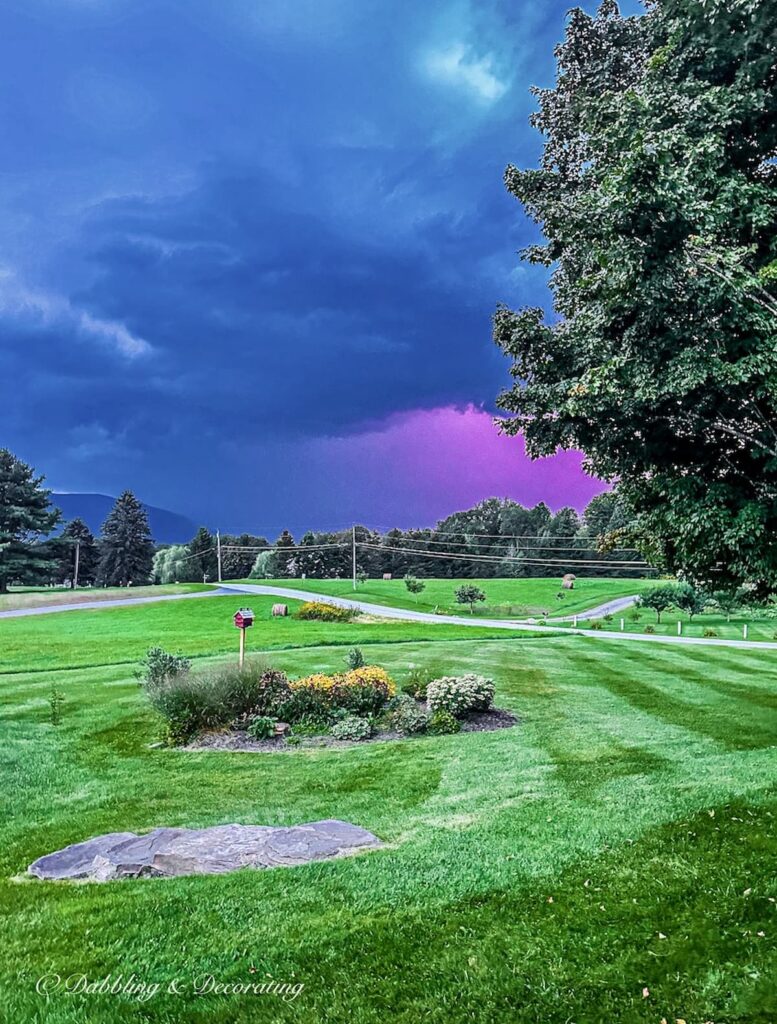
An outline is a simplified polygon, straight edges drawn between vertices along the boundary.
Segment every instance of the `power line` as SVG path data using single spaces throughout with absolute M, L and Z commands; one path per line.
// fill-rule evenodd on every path
M 328 544 L 304 546 L 292 546 L 270 547 L 263 548 L 250 546 L 243 547 L 223 545 L 221 547 L 222 552 L 227 551 L 234 551 L 283 552 L 294 553 L 300 551 L 314 551 L 331 548 L 341 548 L 346 545 L 339 543 L 337 544 Z M 188 555 L 175 556 L 174 562 L 183 562 L 193 558 L 199 558 L 206 557 L 210 554 L 216 554 L 215 549 L 211 549 L 188 553 Z M 169 551 L 171 548 L 167 548 L 162 551 Z
M 594 550 L 593 546 L 584 544 L 575 546 L 565 547 L 559 546 L 552 544 L 545 545 L 526 545 L 533 551 L 543 550 L 562 551 L 579 551 Z M 411 538 L 410 543 L 427 544 L 447 544 L 452 547 L 469 547 L 471 542 L 466 541 L 462 542 L 452 541 L 438 540 L 434 538 Z M 611 549 L 614 552 L 638 552 L 637 548 L 628 548 L 624 547 Z M 396 550 L 390 543 L 385 545 L 386 550 Z M 539 539 L 550 539 L 548 538 L 536 538 Z
M 361 547 L 379 551 L 384 553 L 388 551 L 411 554 L 433 558 L 451 558 L 457 560 L 464 560 L 487 563 L 499 563 L 507 561 L 523 564 L 552 565 L 582 565 L 595 566 L 599 568 L 623 567 L 653 569 L 648 563 L 641 561 L 619 561 L 575 559 L 535 559 L 512 556 L 497 556 L 472 554 L 468 555 L 455 552 L 424 551 L 412 548 L 399 547 L 387 548 L 380 546 L 363 543 Z

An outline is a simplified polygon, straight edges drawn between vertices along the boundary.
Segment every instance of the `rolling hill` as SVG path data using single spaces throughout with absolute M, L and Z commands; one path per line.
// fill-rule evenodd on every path
M 95 535 L 99 534 L 101 527 L 112 507 L 115 499 L 106 495 L 94 493 L 62 493 L 54 492 L 52 496 L 53 503 L 62 510 L 64 522 L 77 518 L 84 520 Z M 156 543 L 181 543 L 188 542 L 196 532 L 197 525 L 186 517 L 177 513 L 150 505 L 144 505 L 148 514 L 152 534 Z

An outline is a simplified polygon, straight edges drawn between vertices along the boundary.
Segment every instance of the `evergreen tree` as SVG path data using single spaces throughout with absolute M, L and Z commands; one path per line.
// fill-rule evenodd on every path
M 269 546 L 267 538 L 244 533 L 238 536 L 226 535 L 221 536 L 222 558 L 222 578 L 226 580 L 248 578 L 253 568 L 258 551 L 256 549 Z
M 98 573 L 98 582 L 104 586 L 122 586 L 131 583 L 147 583 L 151 574 L 154 554 L 154 545 L 150 532 L 146 510 L 131 491 L 127 490 L 120 495 L 103 525 Z
M 186 562 L 186 574 L 184 578 L 194 582 L 207 582 L 217 579 L 218 571 L 216 545 L 214 537 L 206 527 L 200 527 L 195 536 L 189 544 L 189 557 Z
M 36 545 L 36 541 L 52 531 L 59 520 L 61 513 L 50 505 L 51 492 L 42 486 L 44 477 L 35 475 L 34 470 L 6 449 L 0 449 L 0 593 L 6 593 L 10 582 L 30 582 L 51 566 L 52 549 L 46 545 Z
M 78 555 L 78 585 L 93 584 L 96 580 L 99 561 L 99 553 L 97 543 L 87 524 L 79 517 L 67 523 L 59 539 L 61 546 L 61 553 L 56 569 L 56 582 L 70 580 L 72 587 L 75 583 L 76 551 Z

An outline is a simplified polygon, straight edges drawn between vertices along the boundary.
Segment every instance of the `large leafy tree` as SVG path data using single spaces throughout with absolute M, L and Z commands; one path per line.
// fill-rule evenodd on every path
M 189 545 L 170 545 L 158 550 L 154 556 L 152 568 L 152 576 L 155 583 L 164 584 L 175 583 L 188 580 L 189 567 Z
M 148 582 L 151 574 L 154 554 L 154 545 L 150 532 L 146 510 L 131 491 L 127 490 L 120 495 L 103 525 L 100 549 L 101 554 L 98 572 L 98 581 L 104 586 L 117 586 Z
M 284 578 L 297 576 L 297 572 L 294 552 L 295 542 L 291 533 L 284 529 L 276 541 L 274 546 L 277 550 L 273 551 L 266 567 L 270 577 L 275 578 Z
M 53 530 L 60 518 L 60 511 L 51 506 L 51 492 L 43 486 L 44 478 L 36 475 L 34 470 L 6 449 L 0 449 L 0 593 L 7 593 L 8 585 L 14 581 L 31 582 L 51 566 L 52 552 L 48 546 L 37 542 Z
M 506 170 L 506 185 L 543 229 L 546 243 L 526 250 L 524 258 L 553 268 L 551 283 L 557 317 L 548 323 L 540 309 L 497 309 L 494 338 L 513 362 L 514 386 L 499 398 L 509 432 L 524 431 L 531 456 L 549 455 L 559 447 L 584 449 L 589 471 L 621 482 L 619 493 L 636 518 L 635 536 L 645 556 L 701 582 L 725 586 L 746 580 L 764 590 L 777 586 L 777 171 L 777 20 L 771 0 L 658 0 L 642 18 L 621 18 L 615 0 L 605 0 L 594 18 L 576 9 L 570 15 L 565 42 L 557 48 L 558 74 L 555 88 L 536 91 L 540 107 L 532 121 L 545 135 L 544 155 L 537 170 Z
M 268 546 L 268 540 L 264 537 L 244 533 L 238 536 L 222 535 L 221 539 L 222 555 L 222 575 L 224 579 L 240 579 L 247 578 L 251 572 L 259 549 Z

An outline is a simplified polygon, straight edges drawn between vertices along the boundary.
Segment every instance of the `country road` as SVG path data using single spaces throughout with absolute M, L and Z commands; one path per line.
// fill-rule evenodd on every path
M 591 639 L 605 639 L 639 642 L 673 644 L 685 646 L 709 646 L 761 650 L 777 650 L 777 642 L 733 640 L 709 638 L 666 636 L 602 630 L 594 631 L 538 624 L 533 622 L 465 616 L 442 615 L 369 603 L 358 599 L 348 599 L 290 587 L 282 587 L 259 584 L 239 584 L 223 583 L 208 591 L 151 597 L 118 599 L 0 611 L 0 619 L 24 617 L 34 615 L 137 605 L 165 601 L 236 595 L 284 597 L 290 600 L 319 601 L 342 607 L 356 608 L 363 613 L 383 618 L 439 624 L 444 623 L 467 627 L 499 629 L 516 632 L 546 632 L 558 635 L 575 635 Z M 608 613 L 613 614 L 633 604 L 634 597 L 623 597 L 578 614 L 579 619 L 596 618 Z M 574 616 L 557 617 L 556 622 L 572 621 Z
M 288 587 L 281 587 L 258 584 L 226 584 L 221 585 L 222 591 L 230 591 L 237 594 L 285 597 L 291 600 L 319 601 L 343 607 L 354 607 L 366 614 L 387 618 L 433 623 L 444 623 L 472 627 L 482 627 L 512 631 L 547 632 L 559 635 L 576 635 L 589 638 L 655 643 L 667 643 L 688 646 L 716 646 L 749 649 L 777 649 L 777 642 L 746 641 L 706 638 L 666 636 L 601 630 L 560 629 L 551 625 L 545 626 L 524 621 L 489 619 L 480 617 L 443 615 L 373 604 L 356 599 L 346 599 Z M 593 613 L 600 613 L 604 605 L 590 612 L 578 614 L 578 618 L 595 617 Z M 618 600 L 633 602 L 633 598 L 623 598 Z M 607 602 L 610 606 L 618 602 Z
M 637 595 L 632 595 L 618 598 L 604 603 L 594 608 L 579 613 L 562 616 L 549 616 L 547 622 L 564 622 L 585 619 L 593 619 L 600 618 L 608 614 L 614 615 L 627 609 L 635 604 L 637 600 Z
M 230 592 L 213 587 L 213 590 L 154 596 L 75 602 L 0 611 L 0 619 L 24 617 L 33 615 L 85 610 L 96 610 L 105 608 L 129 606 L 167 601 L 219 596 L 225 596 Z

